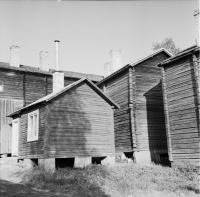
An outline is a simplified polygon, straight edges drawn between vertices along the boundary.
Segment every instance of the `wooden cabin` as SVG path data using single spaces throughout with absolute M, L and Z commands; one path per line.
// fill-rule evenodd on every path
M 137 163 L 144 163 L 153 161 L 156 162 L 161 162 L 167 160 L 167 143 L 163 102 L 161 78 L 161 69 L 157 67 L 157 64 L 172 56 L 166 49 L 161 49 L 137 61 L 127 65 L 116 71 L 97 83 L 97 86 L 104 91 L 104 93 L 114 100 L 121 108 L 114 111 L 115 145 L 117 154 L 124 152 L 127 156 L 133 153 Z M 121 62 L 118 59 L 117 62 Z
M 172 166 L 187 165 L 185 164 L 200 165 L 200 83 L 199 50 L 200 48 L 196 46 L 193 46 L 179 53 L 174 57 L 168 59 L 157 65 L 162 68 L 162 82 L 164 98 L 165 113 L 166 125 L 167 136 L 168 142 L 168 150 L 170 162 L 172 163 Z
M 9 63 L 0 62 L 0 155 L 4 154 L 7 155 L 11 155 L 11 143 L 12 135 L 11 131 L 12 129 L 10 125 L 11 123 L 11 119 L 5 116 L 15 111 L 20 108 L 25 106 L 51 93 L 52 93 L 52 88 L 53 84 L 52 75 L 53 70 L 45 71 L 39 68 L 26 66 L 22 65 L 18 65 L 18 67 L 10 65 Z M 72 72 L 64 71 L 65 78 L 64 85 L 66 86 L 78 80 L 83 77 L 86 77 L 95 83 L 103 79 L 102 76 L 87 74 Z
M 19 159 L 39 159 L 38 162 L 47 161 L 50 157 L 52 162 L 56 163 L 55 158 L 75 158 L 75 166 L 76 164 L 76 160 L 82 158 L 89 158 L 90 162 L 92 157 L 100 157 L 115 156 L 114 135 L 114 129 L 113 110 L 119 108 L 117 105 L 89 80 L 85 78 L 83 78 L 69 85 L 38 100 L 29 105 L 24 107 L 10 115 L 13 119 L 13 133 L 18 133 L 19 128 L 19 145 L 15 144 L 15 150 L 19 150 L 17 155 Z

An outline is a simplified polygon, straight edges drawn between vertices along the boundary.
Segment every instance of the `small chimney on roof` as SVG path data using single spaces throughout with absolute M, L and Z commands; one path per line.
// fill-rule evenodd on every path
M 12 45 L 10 49 L 10 66 L 16 67 L 20 67 L 20 48 L 21 47 Z
M 53 92 L 56 92 L 62 89 L 63 87 L 64 89 L 64 73 L 61 71 L 59 71 L 59 66 L 58 53 L 59 55 L 58 50 L 58 43 L 60 42 L 59 40 L 55 40 L 56 46 L 56 70 L 53 74 Z
M 104 78 L 108 76 L 113 73 L 113 71 L 112 67 L 111 62 L 108 62 L 104 64 Z
M 196 26 L 196 30 L 197 40 L 197 46 L 199 46 L 199 32 L 200 34 L 199 27 L 200 29 L 199 24 L 199 9 L 195 11 L 194 14 Z
M 112 68 L 113 72 L 114 72 L 118 70 L 122 67 L 122 63 L 121 52 L 120 50 L 112 50 L 110 51 L 111 59 Z
M 42 51 L 39 53 L 40 59 L 40 69 L 44 71 L 49 71 L 49 53 L 44 51 Z

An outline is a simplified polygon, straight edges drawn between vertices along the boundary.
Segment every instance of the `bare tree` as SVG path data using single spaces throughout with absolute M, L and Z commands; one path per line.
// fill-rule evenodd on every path
M 159 49 L 160 48 L 164 48 L 166 49 L 174 55 L 176 55 L 180 50 L 180 48 L 176 47 L 175 44 L 174 40 L 171 38 L 166 38 L 160 43 L 154 43 L 152 44 L 152 48 L 154 51 Z

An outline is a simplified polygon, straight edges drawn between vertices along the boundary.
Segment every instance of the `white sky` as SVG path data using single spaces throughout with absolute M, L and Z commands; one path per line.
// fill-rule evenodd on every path
M 172 37 L 176 45 L 182 49 L 182 50 L 195 44 L 196 34 L 195 26 L 194 11 L 198 9 L 199 5 L 198 0 L 178 1 L 65 1 L 61 2 L 51 1 L 0 1 L 0 61 L 5 62 L 9 62 L 10 56 L 10 45 L 16 45 L 21 47 L 21 51 L 20 60 L 21 64 L 38 67 L 39 65 L 39 51 L 48 51 L 50 55 L 50 68 L 55 68 L 55 45 L 54 40 L 60 40 L 59 49 L 60 54 L 59 58 L 61 70 L 65 70 L 79 72 L 103 75 L 103 65 L 110 60 L 109 50 L 122 50 L 122 63 L 125 65 L 152 52 L 152 42 L 160 42 L 167 37 Z

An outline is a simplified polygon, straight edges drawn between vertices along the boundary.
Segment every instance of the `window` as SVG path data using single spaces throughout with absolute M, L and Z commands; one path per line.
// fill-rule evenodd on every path
M 38 136 L 39 120 L 39 110 L 35 110 L 37 111 L 34 111 L 28 114 L 28 127 L 27 138 L 27 142 L 32 141 L 38 140 Z

